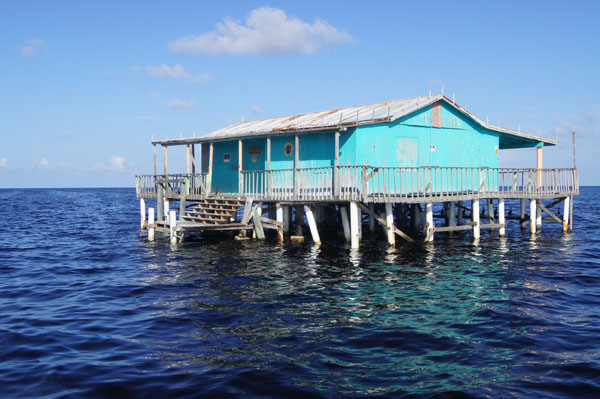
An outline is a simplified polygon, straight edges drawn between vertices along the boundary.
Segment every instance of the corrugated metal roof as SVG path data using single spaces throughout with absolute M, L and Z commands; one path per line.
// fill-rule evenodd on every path
M 532 136 L 527 134 L 489 125 L 482 121 L 462 107 L 456 104 L 441 94 L 430 95 L 343 108 L 252 121 L 242 122 L 226 127 L 200 137 L 195 138 L 154 141 L 152 144 L 177 145 L 208 141 L 214 141 L 227 140 L 240 137 L 267 136 L 278 134 L 287 134 L 305 131 L 305 132 L 336 129 L 340 127 L 354 126 L 392 121 L 412 113 L 422 108 L 441 100 L 445 101 L 467 115 L 485 128 L 526 141 L 541 141 L 548 145 L 555 145 L 558 141 Z

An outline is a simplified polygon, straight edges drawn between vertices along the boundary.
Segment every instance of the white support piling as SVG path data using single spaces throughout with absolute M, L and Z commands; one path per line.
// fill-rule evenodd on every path
M 431 203 L 426 203 L 425 218 L 425 223 L 427 227 L 426 236 L 425 242 L 433 242 L 433 237 L 434 233 L 433 232 L 434 228 L 433 213 L 433 204 Z
M 258 218 L 261 218 L 262 214 L 262 203 L 258 203 L 256 207 L 256 211 Z M 252 238 L 255 239 L 257 238 L 257 229 L 255 228 L 252 233 Z
M 456 226 L 456 205 L 454 201 L 449 202 L 448 219 L 448 226 L 452 227 Z
M 146 227 L 146 211 L 145 200 L 144 198 L 140 198 L 140 218 L 141 222 L 140 226 L 142 230 L 143 229 Z
M 314 244 L 317 245 L 321 245 L 320 237 L 318 232 L 317 225 L 315 218 L 311 209 L 309 206 L 305 205 L 304 207 L 305 213 L 309 226 Z
M 531 199 L 530 202 L 530 231 L 531 235 L 536 234 L 536 220 L 537 208 L 537 204 L 535 199 Z
M 572 215 L 570 215 L 570 197 L 566 197 L 564 200 L 563 219 L 563 233 L 567 233 L 569 229 L 569 220 Z
M 472 200 L 472 220 L 474 224 L 473 225 L 473 237 L 476 242 L 480 239 L 480 213 L 479 200 Z
M 360 243 L 362 240 L 362 216 L 362 210 L 357 205 L 356 211 L 357 215 L 358 231 L 358 239 Z
M 169 216 L 170 234 L 170 243 L 174 245 L 177 244 L 176 225 L 177 221 L 176 216 L 176 212 L 177 211 L 173 210 L 169 212 Z
M 280 223 L 284 223 L 284 208 L 278 203 L 275 205 L 276 221 Z M 278 228 L 277 231 L 278 242 L 282 244 L 284 237 L 282 228 Z
M 458 208 L 457 223 L 459 226 L 463 225 L 464 210 L 463 205 L 463 201 L 458 201 Z
M 521 229 L 525 229 L 526 227 L 526 201 L 525 199 L 521 199 L 520 202 L 520 221 Z
M 350 205 L 350 222 L 351 244 L 351 248 L 359 248 L 359 213 L 357 203 L 351 200 Z
M 395 246 L 394 217 L 392 209 L 392 204 L 390 203 L 386 203 L 385 205 L 386 219 L 386 225 L 388 244 L 391 246 Z
M 539 199 L 537 201 L 536 223 L 536 230 L 541 230 L 542 226 L 542 210 L 540 205 L 542 205 L 541 199 Z
M 163 206 L 164 214 L 165 221 L 169 221 L 170 204 L 168 199 L 165 198 L 163 202 Z
M 154 226 L 155 220 L 155 209 L 153 208 L 149 208 L 148 211 L 148 227 L 149 225 L 148 232 L 148 240 L 150 241 L 154 241 L 155 237 L 155 230 Z
M 369 216 L 369 231 L 371 234 L 375 233 L 375 220 L 373 217 Z M 375 203 L 371 202 L 369 205 L 369 210 L 370 208 L 371 212 L 375 213 Z
M 284 222 L 283 230 L 284 234 L 289 234 L 290 228 L 290 207 L 288 206 L 284 206 L 282 207 L 283 211 L 283 224 Z
M 351 242 L 351 233 L 348 219 L 348 215 L 346 207 L 340 207 L 340 211 L 343 229 L 345 238 L 347 242 Z
M 502 225 L 506 223 L 505 214 L 505 203 L 504 198 L 498 198 L 498 218 L 499 216 L 498 223 Z M 499 236 L 501 237 L 505 237 L 505 233 L 506 231 L 505 227 L 500 227 L 499 230 Z

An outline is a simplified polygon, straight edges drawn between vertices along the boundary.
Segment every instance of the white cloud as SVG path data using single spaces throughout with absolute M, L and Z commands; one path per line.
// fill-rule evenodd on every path
M 288 16 L 283 10 L 269 7 L 261 7 L 251 11 L 244 24 L 228 16 L 223 22 L 217 24 L 215 30 L 199 35 L 192 35 L 180 38 L 169 43 L 169 51 L 197 54 L 215 55 L 224 54 L 242 54 L 265 55 L 296 53 L 312 54 L 327 46 L 339 43 L 354 43 L 355 41 L 350 34 L 333 26 L 321 19 L 317 19 L 311 24 L 292 16 Z
M 577 137 L 587 137 L 598 136 L 600 129 L 600 112 L 596 111 L 591 111 L 578 116 L 571 117 L 569 120 L 557 123 L 551 130 L 550 134 L 552 138 L 560 137 L 567 138 L 571 137 L 572 132 L 575 132 Z
M 47 45 L 43 40 L 35 38 L 30 38 L 25 44 L 21 46 L 21 55 L 27 58 L 32 57 L 38 55 L 42 51 L 47 49 Z
M 0 167 L 7 167 L 8 163 L 8 159 L 4 157 L 0 159 Z
M 49 167 L 49 163 L 47 159 L 48 158 L 42 158 L 41 160 L 36 163 L 36 166 L 41 169 L 46 169 Z
M 207 72 L 195 75 L 193 75 L 186 71 L 181 65 L 177 64 L 172 67 L 165 64 L 162 64 L 157 67 L 149 65 L 145 68 L 148 75 L 156 77 L 165 78 L 182 79 L 189 82 L 194 83 L 198 83 L 205 82 L 213 80 L 212 76 Z
M 159 101 L 161 100 L 161 96 L 158 92 L 154 91 L 150 91 L 149 94 L 151 97 Z
M 196 106 L 195 102 L 191 101 L 192 102 L 188 102 L 178 99 L 174 99 L 170 101 L 169 100 L 168 106 L 171 108 L 178 108 L 190 110 L 195 110 Z
M 111 156 L 109 161 L 111 169 L 115 170 L 120 171 L 124 169 L 125 159 L 123 156 L 114 155 L 112 156 Z
M 251 107 L 252 113 L 256 115 L 263 114 L 264 112 L 258 105 L 254 105 Z

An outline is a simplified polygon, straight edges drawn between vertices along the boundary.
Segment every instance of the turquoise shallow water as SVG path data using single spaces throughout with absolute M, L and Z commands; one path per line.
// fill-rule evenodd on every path
M 0 343 L 0 396 L 9 398 L 104 397 L 316 397 L 503 397 L 600 397 L 600 237 L 596 223 L 600 208 L 600 187 L 585 187 L 575 201 L 575 233 L 563 236 L 558 224 L 546 222 L 542 233 L 534 238 L 511 223 L 506 241 L 485 230 L 479 246 L 472 246 L 470 233 L 437 236 L 434 245 L 400 243 L 394 250 L 367 235 L 360 251 L 351 250 L 343 241 L 324 239 L 324 246 L 248 241 L 239 243 L 227 237 L 190 237 L 181 245 L 172 248 L 164 238 L 150 244 L 138 227 L 138 203 L 133 189 L 84 189 L 0 190 Z

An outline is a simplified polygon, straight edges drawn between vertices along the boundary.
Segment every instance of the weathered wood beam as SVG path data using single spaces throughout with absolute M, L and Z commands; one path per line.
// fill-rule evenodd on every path
M 373 212 L 367 207 L 363 204 L 359 202 L 356 202 L 356 205 L 363 211 L 371 216 L 380 223 L 385 226 L 387 226 L 386 220 L 381 216 Z M 392 226 L 394 230 L 394 233 L 398 235 L 406 240 L 410 242 L 414 242 L 414 239 L 413 239 L 405 233 L 400 230 L 396 227 Z

